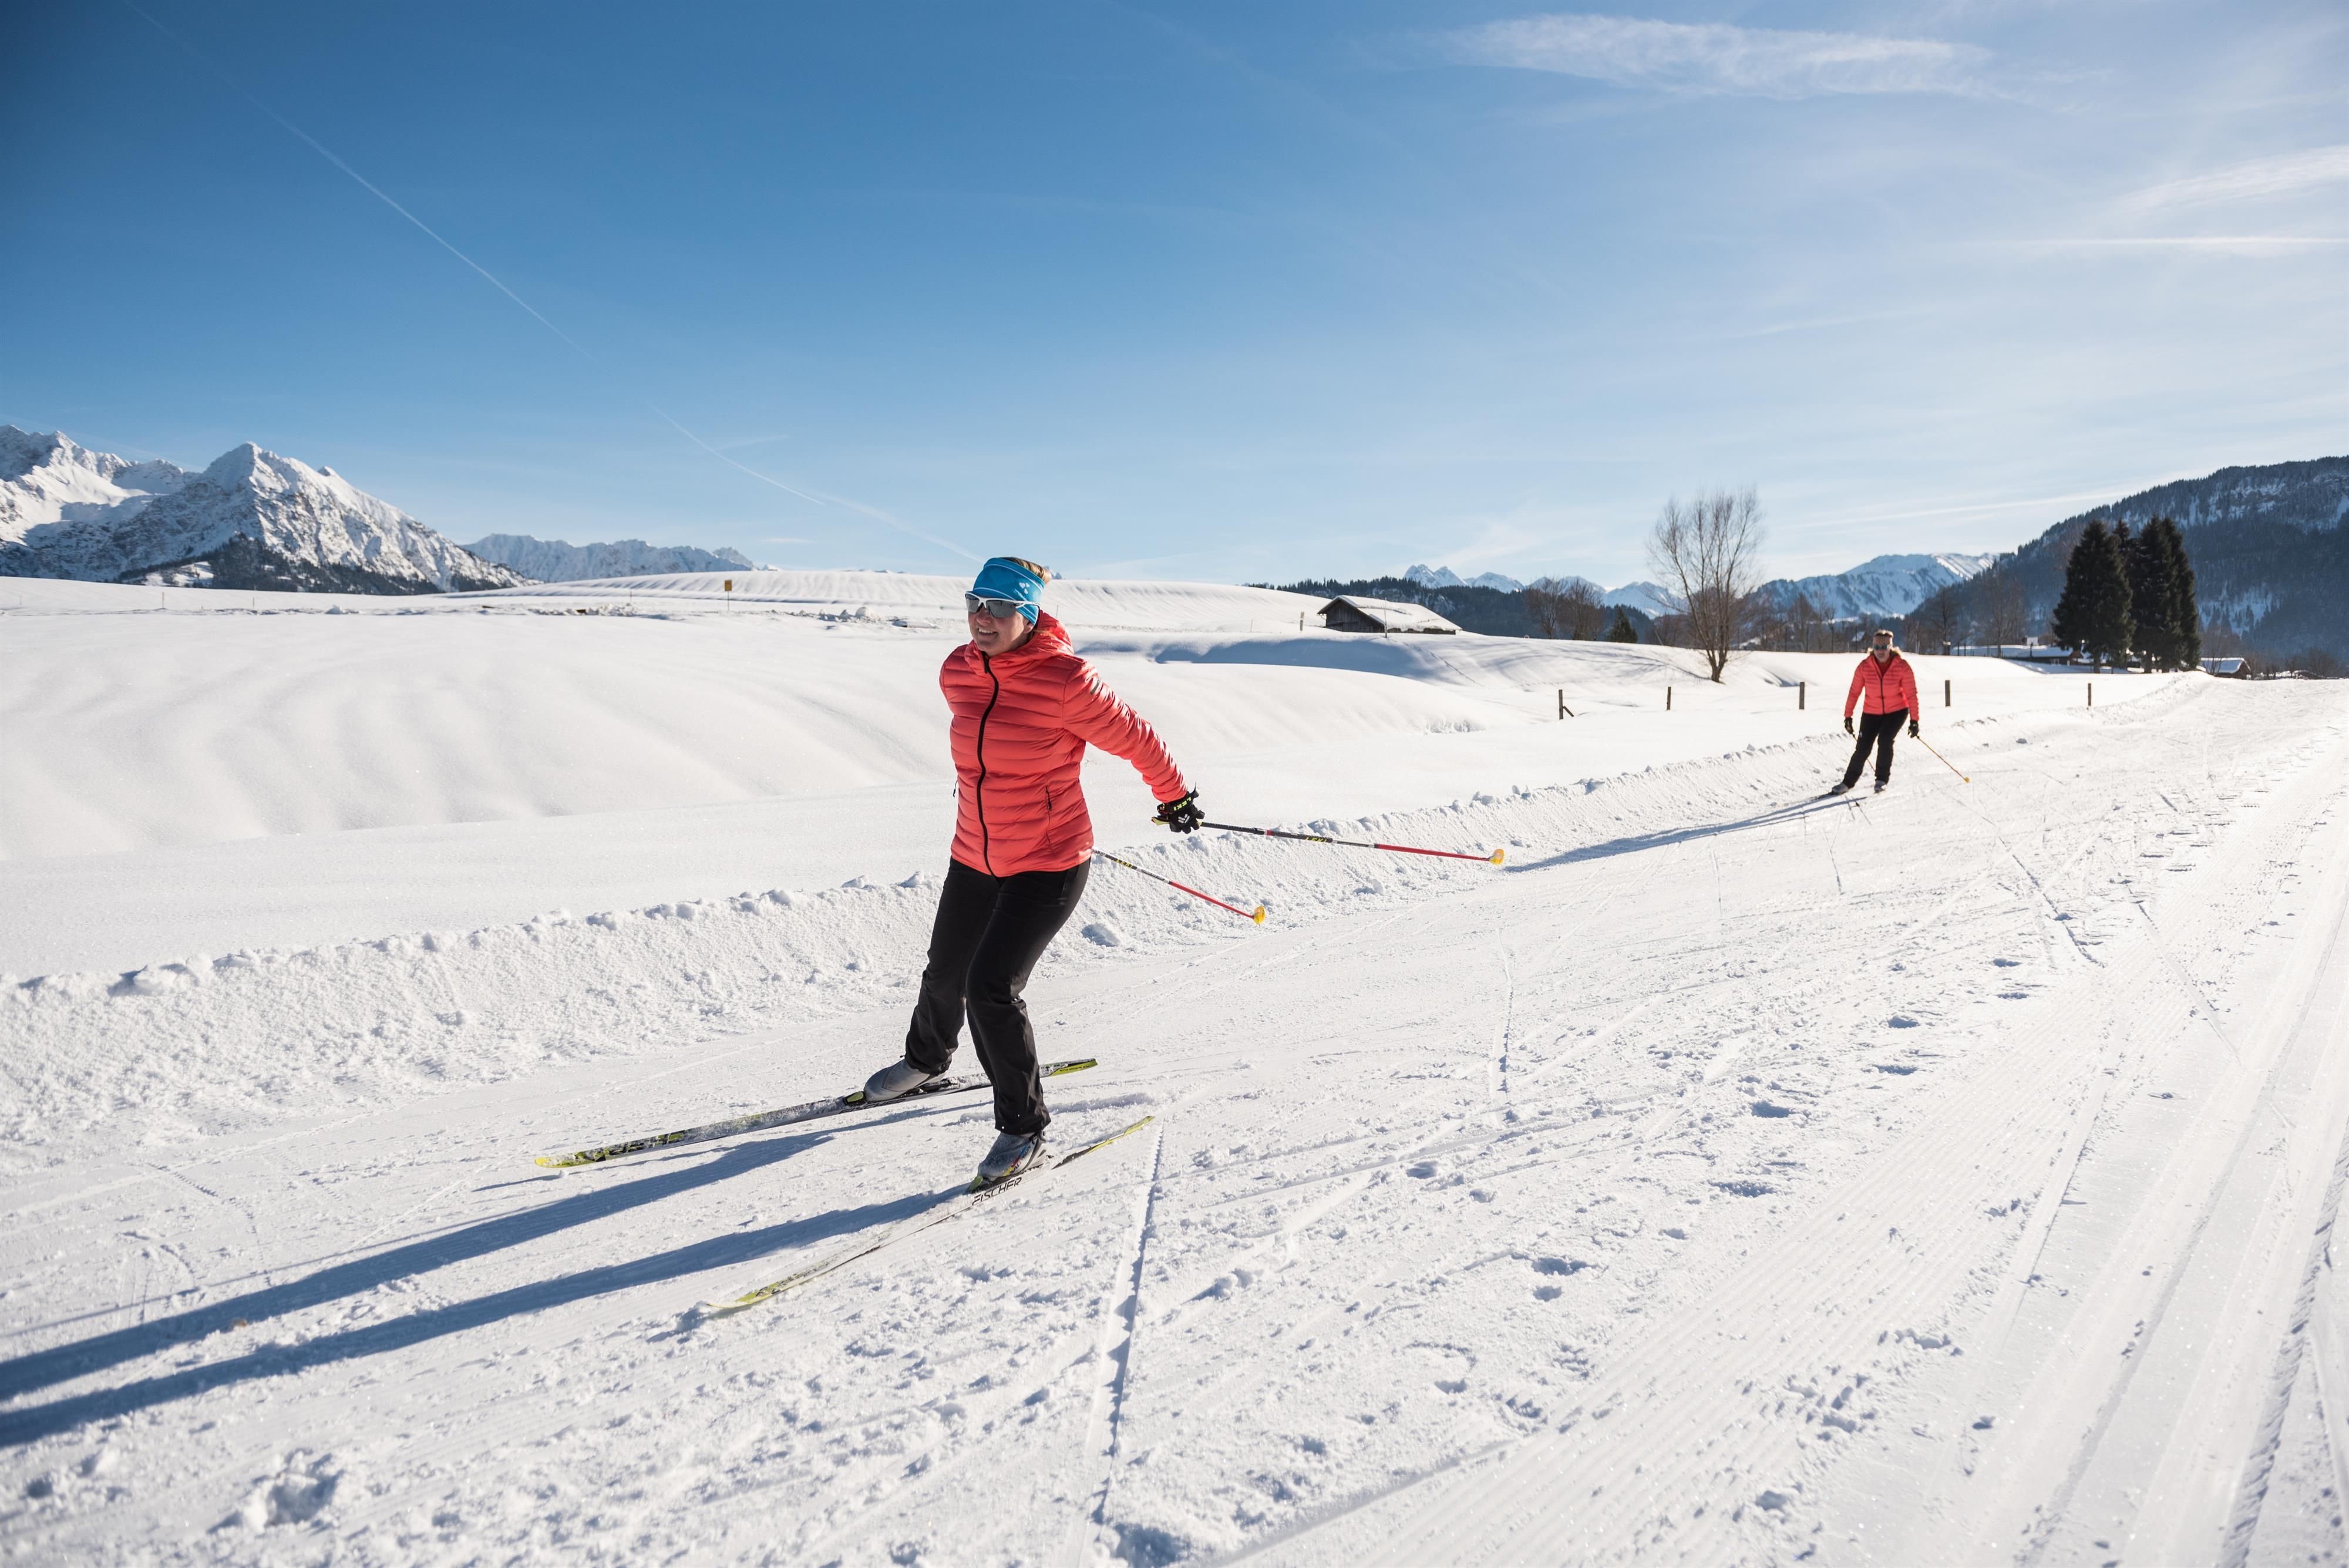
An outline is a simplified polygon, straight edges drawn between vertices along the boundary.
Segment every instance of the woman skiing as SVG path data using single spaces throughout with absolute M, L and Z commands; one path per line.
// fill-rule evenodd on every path
M 1844 729 L 1858 738 L 1842 781 L 1826 793 L 1832 796 L 1846 794 L 1857 784 L 1872 747 L 1876 752 L 1875 789 L 1879 793 L 1888 788 L 1897 733 L 1904 722 L 1910 738 L 1919 736 L 1919 703 L 1913 670 L 1895 647 L 1894 634 L 1888 628 L 1874 632 L 1871 650 L 1859 661 L 1847 692 L 1844 714 Z M 1855 731 L 1851 712 L 1865 699 L 1860 726 Z
M 1079 779 L 1087 743 L 1133 763 L 1160 803 L 1155 819 L 1180 835 L 1195 831 L 1205 821 L 1196 801 L 1154 729 L 1109 690 L 1040 601 L 1051 573 L 1029 560 L 999 556 L 986 562 L 965 597 L 970 639 L 946 657 L 939 680 L 950 711 L 950 743 L 958 779 L 957 824 L 904 1058 L 874 1073 L 864 1089 L 867 1102 L 886 1102 L 914 1092 L 947 1070 L 965 1016 L 993 1090 L 998 1138 L 978 1168 L 977 1186 L 999 1182 L 1039 1159 L 1047 1123 L 1033 1032 L 1021 995 L 1033 966 L 1075 908 L 1087 882 L 1093 836 Z

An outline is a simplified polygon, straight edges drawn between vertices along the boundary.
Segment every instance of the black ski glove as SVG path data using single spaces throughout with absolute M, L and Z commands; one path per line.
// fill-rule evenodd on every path
M 1918 721 L 1913 718 L 1909 722 L 1907 729 L 1908 737 L 1913 740 L 1920 738 L 1920 728 Z
M 1193 791 L 1174 800 L 1160 803 L 1154 820 L 1166 826 L 1174 833 L 1180 835 L 1192 833 L 1205 824 L 1204 815 L 1197 804 L 1196 791 Z
M 1846 714 L 1843 721 L 1843 726 L 1848 735 L 1856 733 L 1855 726 L 1851 715 Z

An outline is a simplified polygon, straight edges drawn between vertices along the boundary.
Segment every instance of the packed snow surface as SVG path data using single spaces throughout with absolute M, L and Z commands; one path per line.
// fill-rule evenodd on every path
M 1153 837 L 1130 769 L 1088 767 L 1098 819 L 1129 860 L 1271 916 L 1261 928 L 1106 862 L 1028 992 L 1045 1056 L 1100 1063 L 1048 1085 L 1057 1150 L 1151 1119 L 1102 1150 L 965 1209 L 959 1189 L 992 1136 L 982 1096 L 948 1096 L 554 1173 L 532 1157 L 842 1093 L 899 1051 L 951 815 L 935 666 L 957 636 L 955 579 L 776 574 L 637 583 L 413 602 L 27 584 L 0 587 L 1 752 L 0 1142 L 0 1549 L 23 1562 L 785 1563 L 2274 1562 L 2337 1559 L 2349 1328 L 2328 1248 L 2349 1127 L 2349 695 L 2339 685 L 2035 671 L 1982 659 L 1919 660 L 1928 751 L 1903 740 L 1889 793 L 1820 799 L 1845 756 L 1842 657 L 1756 656 L 1713 687 L 1670 649 L 1299 632 L 1291 596 L 1171 585 L 1055 585 L 1081 646 L 1164 732 L 1216 819 L 1480 853 L 1504 866 L 1218 834 Z M 889 1235 L 895 1241 L 737 1317 L 698 1308 Z

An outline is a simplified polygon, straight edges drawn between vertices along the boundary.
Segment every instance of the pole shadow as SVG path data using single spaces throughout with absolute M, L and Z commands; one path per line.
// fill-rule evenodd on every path
M 26 1409 L 0 1412 L 0 1446 L 19 1446 L 73 1430 L 89 1422 L 109 1420 L 249 1380 L 283 1376 L 410 1347 L 516 1316 L 538 1313 L 632 1287 L 758 1260 L 777 1251 L 910 1217 L 962 1190 L 958 1186 L 704 1240 L 626 1262 L 609 1264 L 512 1288 L 479 1298 L 318 1337 L 296 1345 L 264 1347 L 223 1361 L 71 1397 Z
M 771 1167 L 827 1143 L 836 1134 L 827 1131 L 740 1145 L 699 1164 L 585 1190 L 317 1271 L 295 1281 L 245 1293 L 162 1317 L 0 1361 L 0 1401 L 15 1401 L 39 1389 L 139 1359 L 242 1324 L 248 1325 L 370 1291 L 398 1280 L 507 1250 Z M 677 1249 L 634 1264 L 616 1265 L 482 1299 L 505 1304 L 492 1316 L 535 1310 L 657 1278 L 742 1262 L 922 1210 L 941 1195 L 919 1194 L 888 1203 L 843 1210 Z M 382 1324 L 281 1351 L 259 1353 L 222 1366 L 248 1367 L 223 1380 L 220 1367 L 197 1370 L 189 1392 L 261 1373 L 259 1363 L 275 1355 L 287 1369 L 316 1363 L 303 1358 L 316 1346 L 361 1345 L 326 1359 L 397 1347 L 368 1337 L 399 1325 Z M 70 1406 L 96 1409 L 109 1397 L 93 1394 L 33 1411 L 0 1412 L 0 1445 L 64 1429 L 44 1415 Z M 481 1303 L 463 1303 L 398 1321 L 418 1325 L 445 1320 L 454 1326 L 415 1334 L 422 1339 L 492 1319 L 460 1318 Z M 125 1411 L 182 1394 L 164 1394 L 120 1405 Z M 161 1387 L 185 1379 L 160 1379 L 130 1387 Z M 574 1289 L 582 1281 L 607 1282 Z
M 1797 802 L 1731 822 L 1626 836 L 1503 867 L 1506 873 L 1525 873 L 1626 855 L 1746 830 L 1780 825 L 1847 805 L 1849 802 L 1840 797 Z

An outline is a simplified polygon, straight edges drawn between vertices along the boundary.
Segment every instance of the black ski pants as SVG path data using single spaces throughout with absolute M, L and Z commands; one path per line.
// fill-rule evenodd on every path
M 1090 861 L 1063 871 L 1034 871 L 998 878 L 952 860 L 944 882 L 919 993 L 905 1046 L 905 1061 L 930 1073 L 944 1072 L 951 1062 L 967 1013 L 978 1056 L 993 1088 L 997 1130 L 1023 1136 L 1041 1131 L 1050 1119 L 1043 1100 L 1034 1033 L 1021 996 L 1034 965 L 1075 909 L 1089 877 Z
M 1909 720 L 1909 711 L 1906 708 L 1887 712 L 1862 714 L 1857 732 L 1857 741 L 1842 783 L 1847 790 L 1856 784 L 1863 772 L 1871 745 L 1876 749 L 1875 776 L 1879 784 L 1889 780 L 1896 738 Z

